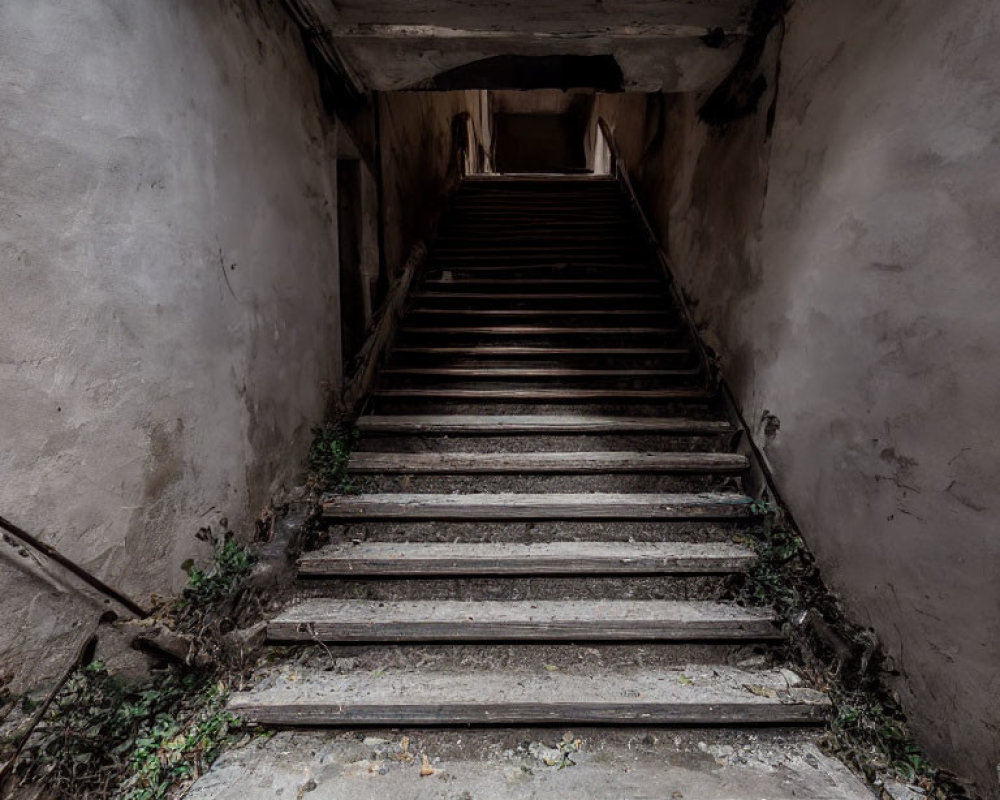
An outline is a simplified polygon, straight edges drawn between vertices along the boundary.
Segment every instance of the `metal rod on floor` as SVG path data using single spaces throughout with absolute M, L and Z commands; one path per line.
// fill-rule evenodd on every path
M 59 552 L 53 547 L 41 541 L 0 515 L 0 527 L 12 536 L 33 548 L 65 568 L 87 584 L 105 596 L 110 598 L 140 618 L 148 617 L 150 612 L 129 597 L 109 586 L 98 578 Z

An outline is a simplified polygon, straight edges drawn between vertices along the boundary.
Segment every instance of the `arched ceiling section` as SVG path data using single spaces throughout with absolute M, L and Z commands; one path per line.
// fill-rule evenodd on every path
M 440 75 L 460 76 L 467 85 L 478 70 L 484 85 L 466 88 L 489 88 L 496 75 L 483 68 L 492 65 L 505 74 L 505 88 L 539 88 L 511 85 L 512 62 L 575 57 L 583 64 L 594 58 L 613 59 L 622 74 L 621 89 L 628 91 L 695 91 L 715 88 L 739 57 L 753 3 L 741 0 L 492 0 L 286 0 L 312 35 L 331 52 L 359 91 L 389 91 L 419 88 L 442 88 Z M 578 81 L 563 75 L 558 85 L 592 86 L 596 80 L 607 80 L 607 74 L 582 72 Z

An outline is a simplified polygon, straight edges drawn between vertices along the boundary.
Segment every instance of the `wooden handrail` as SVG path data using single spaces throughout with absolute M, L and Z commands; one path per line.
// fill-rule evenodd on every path
M 398 275 L 390 286 L 384 301 L 373 316 L 368 337 L 352 363 L 356 366 L 341 395 L 341 408 L 335 410 L 342 416 L 352 420 L 359 415 L 372 391 L 378 367 L 383 363 L 394 342 L 399 322 L 405 310 L 411 289 L 425 267 L 428 251 L 427 241 L 421 240 L 413 245 Z M 464 137 L 453 135 L 448 167 L 443 194 L 444 200 L 432 220 L 427 239 L 433 239 L 441 218 L 464 177 L 465 150 L 472 146 L 471 142 L 463 141 Z M 452 119 L 453 134 L 459 124 L 464 124 L 469 112 L 461 112 Z
M 698 331 L 692 313 L 682 293 L 677 287 L 673 265 L 661 242 L 660 238 L 645 212 L 631 181 L 627 163 L 616 143 L 612 129 L 603 117 L 598 117 L 597 125 L 607 144 L 612 157 L 613 173 L 623 188 L 631 206 L 639 218 L 648 241 L 657 255 L 662 274 L 667 283 L 673 299 L 680 310 L 685 323 L 692 332 Z M 710 357 L 699 336 L 692 335 L 700 363 L 711 382 L 718 382 L 720 378 L 716 365 Z

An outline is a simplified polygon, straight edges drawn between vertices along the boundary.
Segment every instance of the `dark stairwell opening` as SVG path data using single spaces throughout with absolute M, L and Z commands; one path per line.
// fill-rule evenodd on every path
M 582 122 L 567 114 L 499 114 L 495 116 L 496 166 L 499 173 L 565 173 L 582 172 L 586 170 L 586 161 L 583 143 Z

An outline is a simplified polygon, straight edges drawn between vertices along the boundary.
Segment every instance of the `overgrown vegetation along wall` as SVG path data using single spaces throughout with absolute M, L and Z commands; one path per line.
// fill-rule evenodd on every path
M 777 66 L 765 57 L 761 70 L 770 84 L 754 116 L 711 129 L 697 120 L 701 97 L 666 97 L 660 110 L 651 105 L 631 171 L 663 229 L 679 277 L 739 399 L 828 583 L 842 595 L 854 617 L 874 628 L 899 672 L 895 685 L 916 731 L 934 758 L 978 782 L 980 797 L 1000 797 L 996 771 L 1000 754 L 1000 538 L 996 536 L 1000 471 L 1000 273 L 996 267 L 1000 246 L 1000 61 L 1000 9 L 990 0 L 941 3 L 797 0 L 787 20 L 771 137 L 767 134 Z
M 490 149 L 490 141 L 487 93 L 479 91 L 454 91 L 450 92 L 393 92 L 379 95 L 383 193 L 384 244 L 386 263 L 390 275 L 395 275 L 406 259 L 412 246 L 428 236 L 442 208 L 449 175 L 458 165 L 453 159 L 454 123 L 456 115 L 467 113 L 471 122 L 470 147 Z
M 336 325 L 337 258 L 332 136 L 299 35 L 275 0 L 185 0 L 137 3 L 130 0 L 8 0 L 0 5 L 0 142 L 0 317 L 0 512 L 140 601 L 177 589 L 186 579 L 181 564 L 208 551 L 192 534 L 223 515 L 238 530 L 301 468 L 313 423 L 322 418 L 326 393 L 340 378 Z M 0 672 L 14 674 L 16 688 L 46 680 L 62 667 L 95 609 L 62 585 L 62 575 L 27 553 L 0 542 Z

